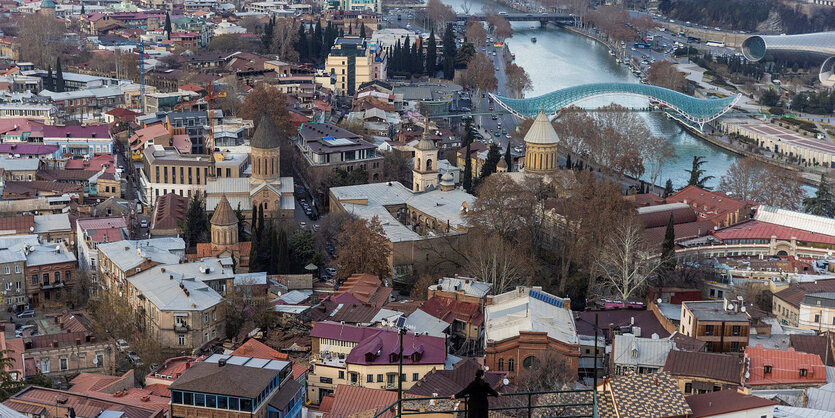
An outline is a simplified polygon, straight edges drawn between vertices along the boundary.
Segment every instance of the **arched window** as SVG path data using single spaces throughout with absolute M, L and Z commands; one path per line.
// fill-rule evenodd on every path
M 523 368 L 526 370 L 535 370 L 539 367 L 539 363 L 540 363 L 538 358 L 534 356 L 528 356 L 530 357 L 526 357 L 523 361 Z
M 508 371 L 511 372 L 515 371 L 515 362 L 513 358 L 509 358 L 511 359 L 508 359 Z
M 426 171 L 431 171 L 432 169 L 432 161 L 431 159 L 427 159 L 426 162 Z
M 497 365 L 498 371 L 503 371 L 504 369 L 504 359 L 499 357 Z

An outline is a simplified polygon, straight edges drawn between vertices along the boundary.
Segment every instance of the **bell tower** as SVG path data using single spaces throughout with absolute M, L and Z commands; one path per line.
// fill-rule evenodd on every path
M 433 141 L 428 138 L 428 134 L 429 126 L 427 117 L 427 122 L 424 128 L 423 136 L 415 148 L 413 175 L 412 183 L 414 192 L 421 192 L 436 189 L 439 181 L 437 164 L 438 156 L 438 150 Z

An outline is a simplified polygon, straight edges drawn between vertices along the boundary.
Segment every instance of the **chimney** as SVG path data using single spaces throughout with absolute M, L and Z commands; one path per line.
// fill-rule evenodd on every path
M 226 358 L 222 358 L 218 360 L 218 366 L 221 367 L 225 366 L 227 361 L 227 359 Z

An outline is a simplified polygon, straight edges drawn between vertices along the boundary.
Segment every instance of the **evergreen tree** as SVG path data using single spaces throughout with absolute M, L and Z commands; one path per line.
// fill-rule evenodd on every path
M 511 150 L 510 142 L 508 141 L 504 157 L 506 165 L 507 165 L 507 171 L 510 172 L 512 171 L 512 158 L 510 148 Z
M 454 76 L 455 63 L 456 59 L 456 51 L 455 38 L 451 24 L 448 24 L 443 39 L 443 51 L 444 49 L 443 64 L 444 78 L 448 80 L 452 80 Z
M 366 33 L 365 26 L 366 25 L 362 24 L 360 30 L 360 36 L 363 40 L 364 39 L 366 38 Z
M 205 211 L 204 198 L 203 194 L 198 192 L 193 195 L 190 201 L 189 207 L 185 215 L 184 220 L 179 222 L 179 226 L 182 231 L 184 240 L 188 249 L 194 247 L 198 243 L 203 241 L 209 228 L 208 218 Z
M 245 225 L 246 221 L 245 216 L 242 212 L 240 202 L 239 202 L 236 211 L 235 209 L 235 214 L 238 221 L 237 226 L 238 224 L 238 234 L 239 240 L 241 242 L 246 235 L 246 230 Z
M 323 34 L 323 30 L 321 24 L 321 20 L 317 19 L 316 25 L 315 25 L 311 42 L 312 52 L 314 59 L 318 61 L 322 60 L 322 50 L 324 39 Z
M 391 56 L 390 64 L 391 68 L 391 72 L 395 73 L 400 71 L 400 49 L 401 49 L 400 45 L 400 41 L 401 40 L 397 39 L 392 52 Z
M 273 39 L 273 30 L 275 22 L 274 17 L 269 20 L 269 22 L 264 26 L 264 31 L 261 38 L 262 46 L 265 51 L 269 52 Z
M 566 165 L 565 163 L 566 168 L 571 169 L 573 169 L 573 165 L 572 161 L 571 156 L 569 153 L 566 157 Z
M 706 187 L 705 183 L 709 180 L 715 178 L 712 176 L 703 176 L 707 172 L 701 168 L 705 161 L 703 156 L 695 156 L 694 155 L 691 170 L 684 170 L 689 173 L 690 177 L 687 186 L 694 186 L 708 190 L 709 190 L 709 187 Z
M 465 164 L 462 182 L 462 186 L 467 193 L 472 193 L 472 165 L 470 152 L 471 151 L 469 142 L 466 147 L 464 158 L 465 160 Z
M 257 267 L 258 251 L 258 247 L 257 243 L 259 242 L 260 238 L 258 233 L 259 229 L 258 224 L 258 211 L 257 207 L 252 207 L 252 217 L 250 235 L 250 242 L 251 240 L 249 259 L 249 271 L 255 272 Z
M 337 37 L 342 38 L 345 36 L 344 32 L 344 28 L 340 28 L 339 31 L 339 36 Z
M 170 16 L 168 12 L 166 12 L 166 15 L 164 25 L 164 31 L 166 32 L 167 38 L 169 41 L 171 39 L 172 25 Z
M 275 230 L 273 222 L 270 222 L 269 230 L 268 234 L 269 240 L 269 267 L 267 270 L 269 274 L 278 274 L 279 264 L 279 253 L 278 255 L 279 246 L 277 234 Z
M 659 275 L 662 279 L 668 277 L 674 270 L 676 265 L 674 219 L 673 215 L 671 212 L 668 222 L 665 233 L 664 241 L 662 242 L 661 257 L 661 263 L 659 267 Z
M 55 92 L 65 92 L 65 83 L 63 74 L 60 57 L 57 60 L 56 69 L 56 73 Z
M 823 173 L 817 190 L 815 196 L 803 199 L 803 209 L 805 212 L 813 215 L 829 217 L 831 218 L 835 217 L 835 197 L 830 190 L 830 187 Z
M 497 163 L 501 158 L 501 154 L 498 147 L 495 143 L 490 145 L 485 163 L 483 164 L 481 169 L 480 178 L 483 179 L 492 174 L 496 172 Z
M 49 65 L 48 70 L 47 76 L 44 82 L 44 88 L 45 90 L 54 91 L 55 87 L 55 85 L 52 68 Z
M 402 71 L 405 73 L 411 73 L 411 63 L 410 57 L 412 49 L 410 41 L 410 37 L 411 36 L 407 35 L 404 41 L 403 46 L 401 50 L 401 58 Z
M 664 190 L 662 195 L 663 199 L 668 197 L 674 193 L 673 183 L 672 183 L 671 179 L 667 179 Z
M 286 231 L 282 228 L 279 233 L 278 238 L 278 274 L 285 274 L 290 272 L 290 267 L 289 246 L 288 237 Z
M 464 127 L 465 129 L 465 133 L 462 146 L 463 145 L 468 147 L 474 140 L 474 133 L 472 127 L 472 119 L 467 119 L 466 118 Z
M 299 56 L 299 61 L 303 63 L 306 59 L 307 49 L 307 37 L 305 29 L 304 24 L 300 24 L 299 27 L 297 41 L 294 49 L 298 52 Z
M 426 72 L 430 78 L 435 76 L 437 71 L 437 47 L 433 28 L 430 32 L 429 38 L 427 42 L 427 49 L 425 62 Z
M 83 2 L 81 4 L 81 9 L 80 13 L 82 17 L 83 16 L 86 14 L 85 6 Z

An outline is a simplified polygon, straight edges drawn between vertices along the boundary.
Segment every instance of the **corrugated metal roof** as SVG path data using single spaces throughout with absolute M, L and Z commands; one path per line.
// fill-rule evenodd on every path
M 787 210 L 769 206 L 761 205 L 758 208 L 754 219 L 760 221 L 792 228 L 804 230 L 815 233 L 827 235 L 835 237 L 835 219 L 812 215 L 800 212 Z
M 612 348 L 613 352 L 613 360 L 615 364 L 642 367 L 655 367 L 660 368 L 664 366 L 668 355 L 674 346 L 673 342 L 667 339 L 657 339 L 636 337 L 632 334 L 623 334 L 621 335 L 616 335 Z
M 807 407 L 812 409 L 835 412 L 835 383 L 830 383 L 818 388 L 808 388 L 807 393 L 808 400 L 807 403 Z

